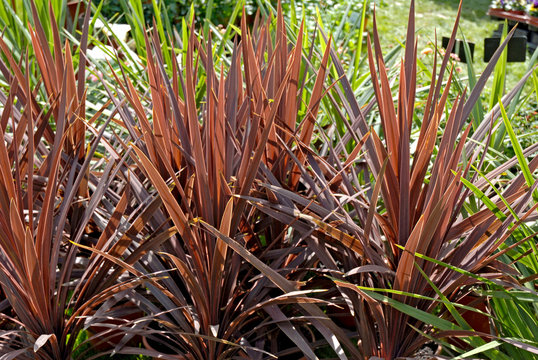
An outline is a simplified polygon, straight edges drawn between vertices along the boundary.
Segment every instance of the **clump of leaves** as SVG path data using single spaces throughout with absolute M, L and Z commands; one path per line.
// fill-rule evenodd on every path
M 93 127 L 105 108 L 86 120 L 85 56 L 90 16 L 88 7 L 79 48 L 80 58 L 76 69 L 72 56 L 73 50 L 69 41 L 62 47 L 57 26 L 50 26 L 55 46 L 50 47 L 35 6 L 31 3 L 35 26 L 29 28 L 36 63 L 35 74 L 27 55 L 18 61 L 14 59 L 8 45 L 0 38 L 3 57 L 0 61 L 3 78 L 10 84 L 9 92 L 0 96 L 2 102 L 0 156 L 1 167 L 0 198 L 0 283 L 11 308 L 11 313 L 4 310 L 2 318 L 10 320 L 9 330 L 2 332 L 1 351 L 5 359 L 69 359 L 73 353 L 77 336 L 82 330 L 106 321 L 106 315 L 116 316 L 115 304 L 124 299 L 123 295 L 147 280 L 138 272 L 118 259 L 136 241 L 137 250 L 131 249 L 134 261 L 145 254 L 137 238 L 118 235 L 119 227 L 129 227 L 122 218 L 132 195 L 121 171 L 126 170 L 124 162 L 110 145 L 111 157 L 104 162 L 95 152 L 103 143 L 103 136 L 111 117 L 98 129 Z M 105 342 L 111 335 L 110 330 L 106 329 L 93 337 Z M 131 229 L 142 220 L 137 214 L 133 214 Z M 49 11 L 50 24 L 57 24 L 51 5 Z M 33 87 L 31 78 L 41 79 Z M 90 244 L 93 248 L 94 254 L 86 250 Z M 132 277 L 126 276 L 129 272 L 140 276 Z
M 443 58 L 439 70 L 436 57 L 429 93 L 423 109 L 416 111 L 415 96 L 417 85 L 417 55 L 414 22 L 414 1 L 412 1 L 404 56 L 399 67 L 396 96 L 382 53 L 374 15 L 373 44 L 368 38 L 368 57 L 376 104 L 372 103 L 363 110 L 359 106 L 334 51 L 332 57 L 336 72 L 341 76 L 339 86 L 334 86 L 334 104 L 346 110 L 338 112 L 348 127 L 349 133 L 329 144 L 326 157 L 310 149 L 308 143 L 300 143 L 308 161 L 298 165 L 308 192 L 304 197 L 266 183 L 267 190 L 293 201 L 293 207 L 259 199 L 250 201 L 259 209 L 280 219 L 289 219 L 288 224 L 296 230 L 316 254 L 323 268 L 328 270 L 339 291 L 327 295 L 347 309 L 354 320 L 351 327 L 359 340 L 359 350 L 365 359 L 373 356 L 389 359 L 414 355 L 428 340 L 453 336 L 464 337 L 471 346 L 480 347 L 484 342 L 478 335 L 496 339 L 495 333 L 478 333 L 463 317 L 461 313 L 474 310 L 462 304 L 475 287 L 492 281 L 504 288 L 521 287 L 515 278 L 517 270 L 498 260 L 505 242 L 536 209 L 532 195 L 536 185 L 531 175 L 538 165 L 536 157 L 528 162 L 537 149 L 533 145 L 505 163 L 492 167 L 486 161 L 493 129 L 503 110 L 523 85 L 530 73 L 489 113 L 473 134 L 468 118 L 506 44 L 501 46 L 470 93 L 463 92 L 450 105 L 447 101 L 453 77 L 452 69 L 448 71 L 449 49 Z M 374 107 L 379 112 L 380 134 L 369 128 L 365 118 Z M 523 171 L 511 179 L 504 178 L 502 172 L 519 163 Z M 422 115 L 417 138 L 412 136 L 414 119 L 417 113 Z M 534 353 L 537 349 L 517 341 L 499 339 Z M 492 357 L 503 357 L 499 351 L 486 347 L 480 350 Z M 453 47 L 461 9 L 461 5 L 448 48 Z
M 275 356 L 300 351 L 315 359 L 314 348 L 328 344 L 344 359 L 343 345 L 356 354 L 355 346 L 343 331 L 334 325 L 314 303 L 321 302 L 300 289 L 299 279 L 310 262 L 301 246 L 291 247 L 280 223 L 249 206 L 245 197 L 265 190 L 257 185 L 260 180 L 297 186 L 294 164 L 284 150 L 297 130 L 306 143 L 312 138 L 313 119 L 318 111 L 329 54 L 327 50 L 311 94 L 309 113 L 301 130 L 296 129 L 299 96 L 304 89 L 299 87 L 302 56 L 302 29 L 295 48 L 290 48 L 281 9 L 276 19 L 276 31 L 272 30 L 271 19 L 257 19 L 252 36 L 247 26 L 246 17 L 242 18 L 241 41 L 235 43 L 228 66 L 215 66 L 214 47 L 211 35 L 205 40 L 199 40 L 192 25 L 186 46 L 185 69 L 174 61 L 168 70 L 164 60 L 167 49 L 162 47 L 156 31 L 145 37 L 150 97 L 137 91 L 129 78 L 116 76 L 118 97 L 109 90 L 133 147 L 132 159 L 135 166 L 131 179 L 138 178 L 158 205 L 164 207 L 165 217 L 156 222 L 156 228 L 175 228 L 178 234 L 161 247 L 161 252 L 143 265 L 150 272 L 169 271 L 170 277 L 161 281 L 164 290 L 149 286 L 151 302 L 141 299 L 142 306 L 150 316 L 133 327 L 133 332 L 145 335 L 155 354 L 188 354 L 197 359 L 243 356 L 258 358 L 269 353 Z M 318 334 L 313 339 L 311 330 L 305 332 L 291 320 L 297 316 L 312 324 Z
M 464 311 L 491 316 L 472 308 L 484 304 L 483 298 L 466 302 L 484 284 L 503 293 L 534 281 L 532 273 L 516 282 L 517 270 L 500 260 L 518 245 L 534 250 L 531 233 L 520 229 L 536 210 L 533 173 L 538 165 L 534 145 L 524 150 L 518 145 L 503 106 L 510 103 L 528 75 L 474 129 L 466 122 L 508 39 L 504 42 L 468 96 L 464 91 L 449 105 L 448 96 L 453 79 L 448 66 L 459 18 L 438 73 L 436 58 L 425 109 L 416 109 L 417 65 L 412 0 L 405 54 L 399 67 L 396 95 L 381 49 L 374 17 L 373 47 L 368 39 L 370 80 L 360 76 L 362 87 L 370 83 L 375 99 L 361 108 L 353 92 L 353 79 L 348 80 L 329 39 L 321 39 L 323 52 L 303 49 L 306 36 L 301 25 L 294 47 L 289 40 L 280 7 L 276 19 L 256 19 L 251 32 L 244 17 L 229 58 L 221 57 L 223 44 L 214 44 L 211 33 L 184 29 L 181 51 L 162 45 L 162 25 L 149 33 L 140 28 L 137 46 L 144 46 L 147 86 L 132 83 L 132 73 L 121 60 L 119 71 L 110 70 L 114 83 L 101 81 L 110 101 L 88 119 L 85 82 L 87 38 L 90 26 L 88 6 L 80 43 L 77 69 L 70 42 L 62 46 L 57 28 L 52 27 L 52 50 L 34 7 L 35 27 L 29 28 L 37 67 L 26 56 L 16 59 L 5 42 L 0 40 L 0 70 L 10 87 L 0 98 L 2 105 L 0 120 L 0 282 L 3 294 L 0 351 L 7 358 L 65 359 L 90 357 L 88 343 L 94 341 L 102 353 L 134 354 L 169 359 L 267 358 L 303 355 L 315 359 L 321 350 L 341 359 L 411 356 L 432 338 L 454 351 L 463 351 L 443 339 L 457 337 L 489 357 L 501 358 L 505 355 L 494 348 L 501 342 L 525 351 L 538 352 L 523 339 L 502 338 L 489 329 L 478 331 L 466 319 Z M 488 163 L 490 141 L 501 115 L 517 156 L 494 166 Z M 319 114 L 335 116 L 333 123 L 316 128 Z M 377 116 L 381 126 L 379 133 L 371 129 L 365 118 Z M 511 179 L 503 173 L 516 165 L 523 171 Z M 55 24 L 54 13 L 49 9 L 50 24 Z M 92 334 L 80 343 L 79 334 Z M 332 104 L 331 114 L 320 113 Z M 326 87 L 327 78 L 336 80 Z

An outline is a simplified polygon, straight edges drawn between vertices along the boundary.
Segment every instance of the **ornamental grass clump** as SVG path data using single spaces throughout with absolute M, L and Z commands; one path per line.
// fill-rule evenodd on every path
M 106 316 L 114 316 L 113 306 L 127 302 L 125 294 L 148 279 L 141 273 L 122 263 L 121 258 L 129 247 L 134 250 L 131 255 L 134 260 L 141 257 L 140 244 L 135 238 L 120 237 L 116 234 L 126 224 L 120 220 L 131 198 L 130 185 L 123 176 L 122 170 L 127 170 L 123 159 L 113 152 L 105 165 L 96 150 L 103 145 L 103 138 L 114 113 L 105 120 L 99 128 L 93 128 L 105 109 L 98 110 L 92 117 L 87 117 L 85 77 L 87 63 L 84 57 L 88 36 L 90 13 L 86 13 L 79 51 L 78 68 L 74 64 L 71 43 L 62 44 L 56 27 L 52 26 L 54 45 L 50 47 L 32 2 L 34 27 L 30 28 L 33 56 L 30 62 L 28 53 L 20 59 L 14 59 L 7 44 L 0 40 L 3 57 L 0 61 L 2 76 L 10 86 L 2 96 L 0 163 L 2 181 L 0 185 L 0 281 L 5 299 L 2 308 L 3 329 L 0 335 L 2 357 L 6 359 L 68 359 L 73 356 L 78 335 L 90 327 L 106 322 Z M 104 342 L 111 334 L 106 329 L 93 337 Z M 138 214 L 131 213 L 130 222 L 142 221 Z M 49 7 L 50 23 L 55 24 L 54 12 Z
M 326 157 L 309 147 L 306 164 L 300 164 L 303 184 L 309 184 L 307 194 L 296 194 L 270 184 L 264 186 L 293 202 L 293 206 L 260 199 L 251 199 L 252 203 L 261 210 L 281 220 L 287 218 L 291 227 L 300 234 L 319 260 L 315 271 L 330 276 L 337 287 L 324 298 L 340 305 L 348 311 L 347 326 L 358 340 L 358 347 L 362 358 L 376 357 L 390 359 L 415 355 L 429 340 L 439 341 L 453 354 L 469 348 L 479 348 L 492 358 L 505 358 L 504 354 L 483 342 L 493 340 L 533 352 L 538 349 L 524 343 L 524 339 L 500 338 L 488 321 L 493 315 L 479 310 L 488 301 L 473 292 L 487 286 L 505 289 L 524 289 L 518 280 L 519 272 L 509 264 L 499 261 L 509 240 L 527 220 L 531 220 L 537 206 L 532 195 L 537 187 L 532 175 L 538 165 L 536 158 L 528 161 L 536 151 L 536 145 L 521 151 L 517 157 L 494 165 L 488 159 L 492 133 L 505 118 L 503 103 L 507 105 L 524 84 L 530 73 L 488 113 L 474 132 L 468 119 L 512 32 L 497 51 L 469 94 L 465 91 L 452 98 L 453 69 L 450 65 L 450 50 L 454 45 L 461 5 L 447 50 L 439 65 L 435 59 L 428 96 L 418 109 L 416 102 L 417 66 L 414 20 L 414 4 L 412 0 L 404 56 L 400 63 L 395 95 L 381 49 L 374 15 L 373 42 L 368 38 L 368 59 L 376 103 L 361 110 L 335 55 L 332 59 L 337 73 L 342 76 L 333 88 L 335 104 L 345 109 L 341 120 L 349 122 L 347 137 L 332 139 Z M 476 312 L 487 326 L 475 329 L 465 320 L 465 312 Z M 377 131 L 365 121 L 375 108 L 374 119 L 381 123 Z M 505 171 L 519 165 L 521 172 L 509 179 Z M 463 338 L 459 348 L 446 342 L 449 337 Z M 531 235 L 520 242 L 535 242 Z M 334 318 L 342 318 L 342 311 L 337 311 Z
M 251 28 L 242 15 L 240 29 L 224 31 L 225 36 L 185 23 L 180 36 L 163 40 L 164 28 L 156 19 L 154 29 L 136 28 L 137 50 L 143 58 L 134 60 L 132 53 L 104 63 L 91 63 L 86 56 L 93 21 L 88 6 L 79 38 L 65 39 L 55 26 L 42 25 L 33 6 L 34 25 L 29 28 L 33 50 L 15 58 L 8 43 L 0 38 L 0 71 L 6 86 L 0 94 L 0 286 L 0 356 L 4 359 L 85 359 L 117 354 L 169 359 L 291 358 L 388 359 L 417 355 L 430 340 L 440 343 L 449 358 L 470 350 L 492 358 L 506 358 L 505 353 L 538 352 L 525 335 L 505 336 L 512 329 L 501 309 L 519 305 L 499 298 L 535 290 L 534 235 L 531 228 L 536 208 L 536 145 L 521 149 L 504 108 L 515 98 L 531 72 L 480 121 L 470 124 L 470 116 L 511 34 L 503 43 L 470 92 L 450 90 L 455 79 L 449 53 L 455 42 L 459 14 L 446 52 L 439 64 L 436 56 L 426 99 L 417 102 L 417 53 L 412 0 L 404 56 L 394 68 L 382 54 L 376 22 L 366 44 L 369 74 L 353 73 L 349 80 L 331 41 L 322 31 L 310 34 L 301 23 L 292 40 L 280 5 L 275 17 L 256 17 Z M 517 156 L 506 161 L 496 158 L 490 146 L 502 121 Z M 100 81 L 87 88 L 86 71 L 91 71 Z M 478 329 L 469 313 L 486 323 Z M 48 24 L 57 24 L 50 6 Z M 230 32 L 238 31 L 233 43 L 228 41 Z M 523 259 L 513 267 L 509 258 Z
M 350 339 L 314 304 L 321 301 L 309 296 L 310 291 L 300 291 L 300 281 L 312 264 L 301 245 L 292 247 L 285 233 L 286 224 L 268 216 L 249 205 L 245 197 L 266 190 L 257 183 L 269 181 L 296 189 L 300 180 L 291 157 L 284 151 L 296 133 L 308 144 L 311 140 L 329 55 L 327 51 L 321 62 L 317 80 L 311 92 L 305 124 L 301 129 L 296 129 L 299 94 L 304 88 L 299 86 L 303 55 L 302 43 L 303 30 L 299 31 L 297 46 L 290 48 L 281 11 L 276 16 L 276 30 L 272 33 L 271 20 L 257 21 L 251 33 L 243 16 L 241 41 L 234 44 L 229 66 L 217 65 L 211 55 L 214 47 L 211 34 L 206 40 L 198 38 L 192 28 L 188 39 L 184 69 L 174 62 L 169 79 L 163 60 L 166 49 L 162 48 L 156 32 L 146 38 L 149 97 L 137 92 L 129 79 L 117 77 L 118 88 L 108 92 L 118 92 L 116 103 L 133 149 L 131 158 L 136 169 L 132 175 L 147 183 L 149 195 L 159 199 L 169 220 L 159 226 L 172 226 L 177 232 L 145 266 L 150 273 L 170 268 L 170 277 L 161 281 L 167 292 L 150 287 L 151 296 L 155 299 L 145 310 L 156 314 L 136 330 L 149 335 L 152 346 L 170 354 L 191 353 L 197 359 L 211 359 L 226 356 L 245 356 L 257 358 L 270 351 L 274 356 L 301 351 L 309 357 L 315 357 L 314 348 L 328 344 L 343 355 L 342 344 L 352 353 L 356 351 Z M 292 315 L 308 318 L 306 329 L 313 328 L 317 334 L 313 340 L 311 330 L 305 331 L 291 320 Z M 155 330 L 157 324 L 166 330 Z

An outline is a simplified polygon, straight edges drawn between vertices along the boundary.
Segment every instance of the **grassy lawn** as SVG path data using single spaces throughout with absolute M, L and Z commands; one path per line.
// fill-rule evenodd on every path
M 460 0 L 416 0 L 416 27 L 419 38 L 418 56 L 428 65 L 432 63 L 432 55 L 421 54 L 421 51 L 432 45 L 437 31 L 438 45 L 441 46 L 441 36 L 450 36 Z M 484 49 L 484 38 L 489 37 L 501 22 L 491 19 L 486 13 L 490 4 L 490 0 L 464 0 L 458 38 L 462 39 L 461 32 L 467 40 L 475 43 L 474 67 L 477 74 L 481 73 L 487 64 L 483 61 Z M 408 8 L 409 1 L 402 0 L 396 1 L 383 1 L 377 8 L 378 26 L 380 30 L 382 46 L 385 52 L 405 38 L 407 28 Z M 523 106 L 513 120 L 517 123 L 516 130 L 522 141 L 527 147 L 536 140 L 538 123 L 534 109 L 536 101 L 532 96 L 529 102 Z M 506 70 L 506 90 L 511 89 L 526 71 L 531 54 L 527 54 L 527 63 L 508 63 Z M 492 77 L 490 77 L 489 83 L 482 96 L 487 99 L 491 88 Z M 530 80 L 526 86 L 526 93 L 531 93 L 533 84 Z M 466 64 L 461 64 L 462 72 L 460 76 L 466 76 Z
M 432 52 L 436 34 L 438 39 L 437 43 L 440 48 L 442 36 L 449 37 L 452 31 L 455 18 L 458 10 L 459 0 L 416 0 L 416 29 L 418 37 L 418 56 L 428 70 L 433 68 L 433 57 Z M 458 39 L 464 38 L 475 44 L 474 60 L 473 65 L 475 74 L 480 75 L 487 65 L 484 61 L 484 39 L 491 36 L 502 22 L 490 18 L 487 13 L 491 0 L 463 0 Z M 376 12 L 381 44 L 385 54 L 404 40 L 407 32 L 409 5 L 410 0 L 376 0 Z M 363 0 L 332 0 L 314 1 L 304 0 L 302 4 L 306 10 L 307 21 L 315 22 L 315 8 L 319 7 L 320 14 L 323 18 L 326 31 L 342 36 L 339 21 L 344 18 L 347 10 L 355 14 L 348 17 L 348 22 L 353 23 L 360 16 Z M 538 118 L 535 110 L 537 106 L 533 85 L 530 81 L 526 84 L 524 94 L 531 94 L 527 101 L 520 101 L 521 106 L 512 119 L 517 133 L 525 147 L 536 142 L 538 125 Z M 511 90 L 528 69 L 531 55 L 527 53 L 527 63 L 508 63 L 506 69 L 505 91 Z M 489 81 L 481 95 L 485 111 L 490 98 L 490 94 L 494 76 L 490 76 Z M 467 65 L 463 63 L 456 63 L 459 78 L 463 80 L 463 84 L 467 84 Z M 419 78 L 426 83 L 431 76 L 419 70 Z M 352 57 L 354 47 L 350 47 L 349 53 L 344 54 L 343 58 Z M 361 72 L 368 72 L 368 66 L 363 62 Z M 372 19 L 368 23 L 368 32 L 372 33 Z M 350 32 L 354 27 L 350 27 L 343 30 Z M 345 65 L 350 66 L 349 62 L 344 60 Z M 352 39 L 357 37 L 353 34 Z
M 437 31 L 438 44 L 440 45 L 442 36 L 450 36 L 457 11 L 459 0 L 416 0 L 416 26 L 419 37 L 419 56 L 426 57 L 420 54 L 421 49 L 428 47 L 429 43 L 433 43 Z M 490 4 L 490 0 L 464 0 L 458 38 L 462 39 L 461 32 L 468 41 L 475 43 L 474 64 L 477 73 L 481 72 L 487 64 L 483 61 L 484 47 L 484 38 L 489 37 L 501 22 L 491 19 L 486 13 Z M 384 49 L 388 50 L 398 42 L 404 39 L 407 27 L 408 1 L 383 1 L 377 9 L 379 32 L 384 35 L 381 39 Z M 522 63 L 510 63 L 507 68 L 507 86 L 509 87 L 517 81 L 525 72 L 527 65 Z
M 438 37 L 450 35 L 458 8 L 459 0 L 416 0 L 416 27 L 422 44 L 433 41 L 436 30 Z M 490 20 L 486 13 L 490 2 L 486 0 L 464 0 L 460 28 L 468 40 L 476 43 L 477 49 L 477 61 L 482 57 L 483 49 L 483 38 L 489 36 L 497 26 L 498 22 Z M 402 40 L 406 32 L 409 1 L 399 0 L 401 1 L 383 1 L 377 8 L 378 21 L 380 32 L 385 35 L 382 39 L 386 46 Z
M 450 36 L 459 5 L 459 0 L 416 0 L 416 27 L 419 40 L 418 55 L 427 66 L 433 64 L 432 55 L 422 54 L 422 50 L 431 49 L 437 32 L 438 45 L 441 46 L 441 38 Z M 459 40 L 465 37 L 467 41 L 475 43 L 474 64 L 475 73 L 480 74 L 487 64 L 483 61 L 484 51 L 484 39 L 491 36 L 495 30 L 502 22 L 492 19 L 486 14 L 491 0 L 463 0 L 462 14 L 458 36 Z M 377 21 L 382 47 L 385 53 L 404 40 L 408 25 L 409 0 L 376 0 Z M 354 13 L 353 20 L 360 16 L 362 0 L 343 1 L 339 0 L 327 0 L 317 1 L 306 0 L 297 3 L 305 7 L 307 11 L 307 21 L 314 23 L 316 6 L 324 18 L 326 31 L 338 33 L 339 29 L 339 22 L 346 12 L 347 6 L 351 4 L 350 11 Z M 522 63 L 509 63 L 506 70 L 507 78 L 506 84 L 508 90 L 516 83 L 526 71 L 529 65 Z M 462 77 L 467 73 L 465 64 L 460 64 L 463 70 Z M 371 19 L 368 24 L 368 29 L 371 34 L 372 22 Z M 483 95 L 488 96 L 487 92 Z

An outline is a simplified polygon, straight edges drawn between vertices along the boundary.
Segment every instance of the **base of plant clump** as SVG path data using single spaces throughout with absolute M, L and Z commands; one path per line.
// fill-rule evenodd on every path
M 145 349 L 156 352 L 159 350 L 157 350 L 151 346 L 150 342 L 145 336 L 143 337 L 142 338 L 142 344 Z M 167 354 L 166 357 L 169 358 L 173 358 L 182 359 L 185 358 L 178 355 L 175 355 Z M 153 357 L 154 360 L 160 359 L 159 358 L 159 357 Z
M 115 314 L 108 319 L 100 321 L 99 324 L 93 325 L 88 328 L 90 335 L 104 333 L 103 337 L 107 340 L 102 342 L 102 338 L 98 336 L 90 340 L 94 348 L 100 351 L 108 351 L 114 349 L 115 345 L 119 343 L 125 334 L 119 330 L 114 330 L 111 332 L 107 332 L 111 327 L 106 325 L 123 325 L 128 322 L 138 319 L 143 316 L 143 312 L 135 305 L 129 302 L 125 304 L 116 306 L 109 312 Z M 141 340 L 140 336 L 135 336 L 127 343 L 133 346 L 139 344 Z
M 435 353 L 431 346 L 425 346 L 418 351 L 413 358 L 409 358 L 411 359 L 416 360 L 430 360 L 435 358 Z

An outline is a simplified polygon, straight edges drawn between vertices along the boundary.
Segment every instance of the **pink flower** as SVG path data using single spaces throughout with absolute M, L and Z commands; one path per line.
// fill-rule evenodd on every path
M 429 55 L 433 53 L 433 50 L 430 48 L 429 47 L 425 48 L 424 50 L 422 50 L 421 54 L 424 55 Z
M 460 61 L 460 59 L 458 55 L 454 53 L 451 53 L 450 56 L 453 60 L 458 61 Z
M 103 74 L 99 71 L 98 70 L 97 74 L 91 74 L 88 76 L 88 80 L 92 82 L 95 82 L 99 81 L 99 78 L 97 75 L 99 75 L 103 76 L 101 75 Z

